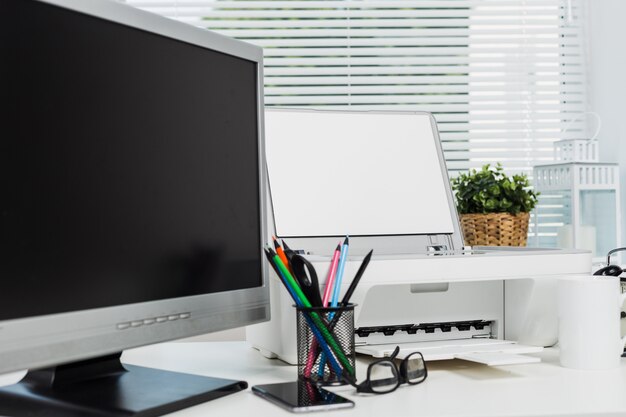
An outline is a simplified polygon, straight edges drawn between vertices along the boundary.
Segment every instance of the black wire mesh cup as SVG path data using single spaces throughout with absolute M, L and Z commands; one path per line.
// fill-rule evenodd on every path
M 314 326 L 315 321 L 311 315 L 317 315 L 329 331 L 350 366 L 355 369 L 354 303 L 343 307 L 329 307 L 325 308 L 319 307 L 297 307 L 297 342 L 298 364 L 298 379 L 304 379 L 325 385 L 339 385 L 345 383 L 337 373 L 336 368 L 332 366 L 325 352 L 322 348 L 310 326 Z M 347 372 L 343 363 L 338 357 L 337 353 L 325 340 L 325 344 L 332 353 L 336 363 L 343 368 L 343 372 Z

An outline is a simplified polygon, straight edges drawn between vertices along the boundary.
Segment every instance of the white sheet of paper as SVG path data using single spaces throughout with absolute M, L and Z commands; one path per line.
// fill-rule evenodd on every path
M 524 345 L 505 340 L 479 338 L 474 339 L 436 340 L 424 342 L 402 343 L 393 343 L 385 345 L 368 345 L 355 347 L 357 353 L 368 355 L 378 358 L 390 356 L 397 346 L 400 346 L 400 351 L 397 357 L 403 359 L 414 352 L 418 351 L 422 353 L 426 361 L 432 361 L 456 359 L 461 359 L 486 364 L 492 366 L 511 364 L 540 362 L 540 358 L 521 355 L 542 352 L 543 347 Z
M 480 363 L 490 366 L 512 365 L 517 364 L 540 363 L 541 359 L 537 357 L 501 352 L 476 352 L 470 353 L 456 355 L 457 359 L 465 360 L 473 362 Z
M 267 110 L 265 116 L 266 153 L 277 234 L 282 237 L 312 236 L 429 234 L 453 232 L 453 221 L 430 118 L 428 114 L 400 113 L 368 113 L 297 111 L 275 111 Z

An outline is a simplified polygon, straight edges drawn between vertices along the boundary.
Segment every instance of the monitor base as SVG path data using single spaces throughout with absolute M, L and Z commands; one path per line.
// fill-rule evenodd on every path
M 247 382 L 200 376 L 129 365 L 122 365 L 120 360 L 121 353 L 30 372 L 17 384 L 0 388 L 0 414 L 8 416 L 46 417 L 93 416 L 132 416 L 139 417 L 158 416 L 237 392 L 247 388 Z

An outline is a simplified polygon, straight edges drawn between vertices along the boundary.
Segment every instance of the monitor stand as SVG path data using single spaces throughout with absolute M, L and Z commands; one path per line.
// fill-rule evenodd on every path
M 34 371 L 29 371 L 23 380 L 14 385 L 0 388 L 0 414 L 8 416 L 100 416 L 134 416 L 138 417 L 157 416 L 175 411 L 246 389 L 248 385 L 245 381 L 238 381 L 192 375 L 130 365 L 123 365 L 120 361 L 121 352 L 115 354 Z

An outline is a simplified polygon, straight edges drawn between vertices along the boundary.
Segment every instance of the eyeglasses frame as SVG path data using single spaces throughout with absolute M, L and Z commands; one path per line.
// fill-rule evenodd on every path
M 425 381 L 428 375 L 428 372 L 425 360 L 421 352 L 414 352 L 405 357 L 398 366 L 394 361 L 400 350 L 399 346 L 397 346 L 389 357 L 384 357 L 373 362 L 368 365 L 366 380 L 357 384 L 355 379 L 351 379 L 345 376 L 342 377 L 348 383 L 356 388 L 358 393 L 385 394 L 395 391 L 401 384 L 406 383 L 410 385 L 417 385 Z M 387 391 L 382 392 L 373 390 L 372 387 L 372 381 L 370 377 L 373 367 L 382 363 L 390 363 L 396 380 L 397 382 L 395 386 Z M 409 359 L 414 355 L 419 355 L 424 365 L 424 376 L 420 381 L 412 382 L 407 378 L 407 368 Z

